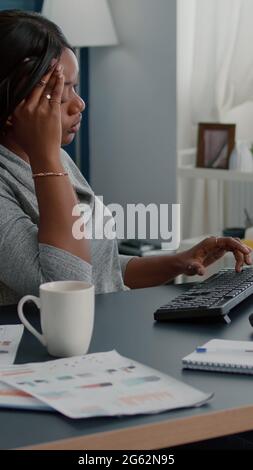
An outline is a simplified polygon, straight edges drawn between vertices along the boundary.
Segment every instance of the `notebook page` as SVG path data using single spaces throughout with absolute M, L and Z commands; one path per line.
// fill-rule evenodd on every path
M 249 341 L 221 340 L 219 339 L 214 339 L 200 346 L 203 348 L 207 348 L 207 352 L 199 353 L 195 351 L 182 359 L 183 365 L 192 364 L 200 364 L 204 366 L 213 365 L 217 367 L 217 368 L 225 366 L 238 369 L 242 368 L 253 369 L 253 342 Z

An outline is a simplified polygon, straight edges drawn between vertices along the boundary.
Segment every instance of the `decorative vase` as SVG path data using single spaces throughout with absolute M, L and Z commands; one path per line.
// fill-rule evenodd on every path
M 229 169 L 245 172 L 252 172 L 253 170 L 253 156 L 250 150 L 250 146 L 249 143 L 243 142 L 238 142 L 235 146 L 231 154 L 229 161 Z

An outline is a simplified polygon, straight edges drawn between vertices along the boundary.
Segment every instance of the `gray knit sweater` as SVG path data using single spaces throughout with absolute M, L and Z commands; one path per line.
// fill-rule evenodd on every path
M 38 205 L 30 165 L 0 144 L 0 305 L 15 303 L 24 295 L 29 294 L 38 295 L 40 283 L 61 280 L 81 280 L 95 283 L 96 293 L 103 293 L 126 289 L 123 282 L 124 272 L 127 264 L 131 257 L 118 255 L 117 240 L 90 240 L 91 248 L 91 265 L 66 251 L 44 244 L 38 244 L 38 228 L 39 216 Z M 65 151 L 61 149 L 61 158 L 64 168 L 68 173 L 72 184 L 76 191 L 79 201 L 88 204 L 92 211 L 92 220 L 94 216 L 94 206 L 95 196 L 90 187 L 71 159 Z

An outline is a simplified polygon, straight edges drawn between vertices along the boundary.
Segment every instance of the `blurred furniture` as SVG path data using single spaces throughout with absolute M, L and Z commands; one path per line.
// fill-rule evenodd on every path
M 184 213 L 184 204 L 189 203 L 184 200 L 183 191 L 183 187 L 186 180 L 191 181 L 194 187 L 196 186 L 197 180 L 216 181 L 217 183 L 217 193 L 213 194 L 215 205 L 212 209 L 218 218 L 218 230 L 221 234 L 226 225 L 225 220 L 225 213 L 227 209 L 228 202 L 226 195 L 226 185 L 228 182 L 235 181 L 243 183 L 248 182 L 253 182 L 253 172 L 242 172 L 234 170 L 228 170 L 205 168 L 196 168 L 196 149 L 194 148 L 183 150 L 178 152 L 177 183 L 177 202 L 181 204 L 181 220 L 182 234 L 186 211 Z M 207 201 L 204 199 L 200 199 L 204 197 L 201 191 L 198 200 L 198 204 L 202 204 L 202 213 L 204 213 L 203 206 Z M 190 209 L 187 205 L 187 211 Z
M 163 247 L 164 244 L 158 241 L 152 240 L 151 241 L 134 239 L 132 240 L 126 240 L 118 242 L 119 252 L 121 254 L 133 256 L 147 257 L 148 256 L 157 256 L 170 255 L 176 253 L 176 251 L 172 251 L 167 249 Z

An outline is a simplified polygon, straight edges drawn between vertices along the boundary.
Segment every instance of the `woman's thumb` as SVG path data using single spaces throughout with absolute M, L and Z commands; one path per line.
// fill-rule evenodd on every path
M 188 270 L 190 270 L 191 274 L 197 274 L 201 276 L 205 274 L 205 269 L 203 265 L 200 262 L 194 261 L 188 266 Z

